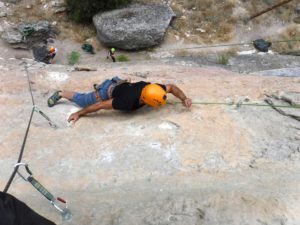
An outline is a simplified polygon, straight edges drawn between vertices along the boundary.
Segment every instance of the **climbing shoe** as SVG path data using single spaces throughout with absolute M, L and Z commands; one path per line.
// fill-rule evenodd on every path
M 49 107 L 53 107 L 61 98 L 61 96 L 59 94 L 60 91 L 56 91 L 52 96 L 48 98 L 47 102 Z

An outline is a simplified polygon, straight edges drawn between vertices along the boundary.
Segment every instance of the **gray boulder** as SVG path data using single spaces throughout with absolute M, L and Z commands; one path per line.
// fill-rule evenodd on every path
M 114 47 L 126 50 L 132 50 L 141 49 L 154 46 L 160 44 L 172 19 L 175 15 L 171 8 L 166 5 L 160 4 L 142 5 L 136 4 L 126 8 L 98 14 L 94 16 L 93 21 L 97 31 L 97 37 L 103 44 L 109 47 Z
M 52 26 L 49 22 L 45 21 L 38 21 L 40 22 L 30 24 L 26 23 L 22 23 L 16 26 L 11 26 L 6 28 L 3 33 L 2 38 L 4 40 L 8 43 L 14 48 L 30 49 L 33 45 L 47 42 L 47 39 L 55 37 L 58 32 L 56 28 Z

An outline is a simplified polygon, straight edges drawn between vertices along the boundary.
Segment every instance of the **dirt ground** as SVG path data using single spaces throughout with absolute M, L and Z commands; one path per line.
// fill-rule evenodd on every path
M 241 2 L 236 0 L 224 1 L 223 2 L 198 0 L 188 1 L 176 1 L 164 2 L 170 5 L 173 9 L 177 16 L 171 25 L 167 32 L 163 43 L 159 46 L 151 51 L 125 52 L 118 50 L 116 55 L 126 55 L 130 61 L 135 61 L 182 56 L 202 56 L 210 53 L 214 53 L 220 56 L 226 54 L 236 54 L 236 52 L 243 50 L 253 50 L 253 46 L 239 46 L 197 49 L 200 46 L 215 44 L 250 43 L 259 38 L 263 38 L 271 41 L 294 40 L 300 38 L 299 25 L 292 21 L 298 14 L 294 11 L 298 2 L 292 2 L 280 8 L 270 12 L 246 24 L 243 22 L 243 18 L 248 17 L 276 3 L 276 1 L 246 2 Z M 109 62 L 106 58 L 108 49 L 100 44 L 96 37 L 96 32 L 93 26 L 80 25 L 69 21 L 65 13 L 55 13 L 54 1 L 46 0 L 41 1 L 31 0 L 24 0 L 15 5 L 11 3 L 10 7 L 14 14 L 6 18 L 1 18 L 0 27 L 5 27 L 7 22 L 32 22 L 44 19 L 56 25 L 60 32 L 53 44 L 57 47 L 59 52 L 54 62 L 60 64 L 68 65 L 68 57 L 72 51 L 76 51 L 80 53 L 80 57 L 79 64 L 87 64 L 100 65 Z M 272 44 L 272 50 L 276 52 L 285 52 L 298 51 L 300 42 L 281 42 Z M 81 45 L 87 42 L 94 46 L 96 54 L 90 55 L 81 50 Z M 22 52 L 18 51 L 15 56 L 20 59 L 24 55 L 28 58 L 32 58 L 32 54 L 28 52 Z M 14 53 L 9 53 L 4 55 L 14 57 Z M 179 49 L 170 51 L 167 49 Z M 163 2 L 155 0 L 154 2 Z

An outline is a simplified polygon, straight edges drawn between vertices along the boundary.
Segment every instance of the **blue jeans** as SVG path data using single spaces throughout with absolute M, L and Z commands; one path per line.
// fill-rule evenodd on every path
M 71 101 L 75 103 L 79 106 L 83 108 L 96 103 L 97 102 L 94 90 L 93 92 L 85 93 L 81 93 L 75 92 L 75 93 Z M 108 92 L 109 87 L 114 83 L 117 83 L 119 79 L 120 80 L 121 80 L 119 77 L 115 76 L 110 80 L 108 79 L 106 80 L 97 87 L 97 89 L 98 93 L 102 100 L 104 100 L 104 101 L 109 99 Z

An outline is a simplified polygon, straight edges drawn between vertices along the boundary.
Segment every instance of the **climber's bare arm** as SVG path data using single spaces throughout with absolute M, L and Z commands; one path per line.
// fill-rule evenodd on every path
M 68 120 L 68 122 L 72 122 L 71 121 L 75 122 L 81 117 L 87 114 L 95 112 L 99 110 L 104 109 L 108 110 L 113 109 L 112 104 L 113 99 L 111 99 L 106 101 L 100 102 L 98 102 L 94 104 L 84 108 L 75 113 L 71 114 Z
M 166 92 L 169 93 L 173 94 L 176 97 L 181 100 L 183 105 L 188 108 L 190 108 L 192 104 L 192 100 L 190 98 L 186 97 L 186 96 L 182 90 L 180 88 L 173 84 L 167 84 L 166 87 Z

